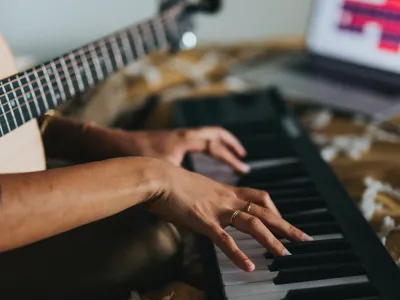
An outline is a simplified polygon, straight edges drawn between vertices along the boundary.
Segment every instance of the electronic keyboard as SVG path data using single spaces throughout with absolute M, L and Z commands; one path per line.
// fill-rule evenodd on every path
M 208 299 L 267 300 L 357 300 L 400 299 L 400 273 L 399 269 L 330 168 L 321 157 L 318 150 L 292 112 L 285 104 L 278 90 L 271 88 L 244 93 L 177 101 L 173 109 L 174 127 L 192 127 L 210 125 L 224 126 L 238 137 L 247 149 L 248 154 L 245 160 L 251 167 L 251 173 L 240 176 L 222 163 L 203 154 L 192 154 L 186 158 L 185 167 L 221 182 L 260 189 L 267 191 L 285 219 L 314 238 L 314 241 L 292 243 L 282 239 L 292 256 L 275 257 L 250 236 L 230 227 L 226 228 L 243 251 L 255 262 L 256 270 L 251 273 L 244 272 L 234 265 L 219 248 L 215 246 L 205 237 L 199 236 L 199 244 L 205 267 L 205 277 L 208 287 Z

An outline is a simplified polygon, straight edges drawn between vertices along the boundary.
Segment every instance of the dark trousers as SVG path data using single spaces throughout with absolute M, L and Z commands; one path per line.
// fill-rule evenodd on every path
M 129 299 L 130 290 L 147 291 L 161 286 L 176 277 L 179 272 L 182 258 L 182 252 L 179 234 L 172 225 L 159 220 L 142 208 L 138 207 L 100 221 L 86 225 L 62 234 L 19 249 L 0 254 L 0 299 L 99 299 Z

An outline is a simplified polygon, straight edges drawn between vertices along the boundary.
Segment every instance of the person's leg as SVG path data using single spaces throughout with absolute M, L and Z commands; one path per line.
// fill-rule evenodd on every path
M 0 254 L 0 299 L 20 299 L 24 295 L 26 300 L 36 297 L 43 299 L 116 299 L 121 295 L 128 295 L 130 289 L 147 290 L 158 287 L 174 277 L 179 270 L 182 257 L 180 238 L 177 232 L 173 226 L 159 220 L 141 208 L 135 208 L 121 213 L 117 215 L 79 228 L 49 239 L 12 251 Z

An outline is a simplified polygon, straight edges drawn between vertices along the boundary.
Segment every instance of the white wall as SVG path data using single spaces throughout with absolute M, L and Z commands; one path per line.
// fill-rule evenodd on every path
M 2 7 L 0 11 L 0 30 L 9 42 L 14 52 L 21 54 L 32 54 L 40 59 L 50 58 L 125 26 L 152 15 L 157 9 L 158 1 L 154 0 L 15 0 L 0 0 Z M 218 41 L 225 42 L 288 34 L 300 34 L 304 32 L 311 0 L 224 0 L 224 9 L 217 16 L 202 16 L 198 18 L 197 31 L 200 41 Z

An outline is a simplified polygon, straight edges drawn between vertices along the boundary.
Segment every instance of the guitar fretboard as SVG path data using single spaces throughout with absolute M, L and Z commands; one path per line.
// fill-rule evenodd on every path
M 53 108 L 102 81 L 109 75 L 133 61 L 137 60 L 154 51 L 169 48 L 169 36 L 178 36 L 180 29 L 174 18 L 167 12 L 150 20 L 125 29 L 101 39 L 33 68 L 0 81 L 0 137 L 6 134 L 32 119 L 40 116 L 48 110 Z

